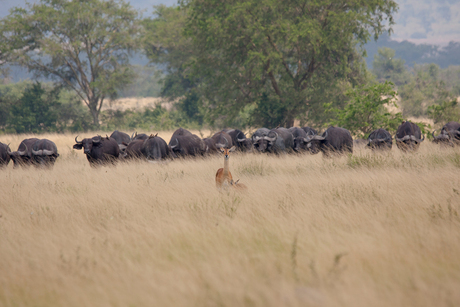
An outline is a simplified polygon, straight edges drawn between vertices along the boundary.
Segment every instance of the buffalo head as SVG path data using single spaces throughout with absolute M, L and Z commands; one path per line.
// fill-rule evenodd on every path
M 91 138 L 86 138 L 81 141 L 77 141 L 78 135 L 75 139 L 76 144 L 73 147 L 74 149 L 81 150 L 83 147 L 85 155 L 86 154 L 90 154 L 93 148 L 94 147 L 101 146 L 102 140 L 101 136 L 98 135 L 98 136 Z

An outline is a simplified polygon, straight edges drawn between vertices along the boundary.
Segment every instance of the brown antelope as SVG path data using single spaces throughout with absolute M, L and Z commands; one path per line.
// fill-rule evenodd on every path
M 221 168 L 217 170 L 216 177 L 216 187 L 218 188 L 227 187 L 231 185 L 233 185 L 233 181 L 231 173 L 229 170 L 229 153 L 235 150 L 235 146 L 234 146 L 229 149 L 225 148 L 220 148 L 221 151 L 224 155 L 224 168 Z

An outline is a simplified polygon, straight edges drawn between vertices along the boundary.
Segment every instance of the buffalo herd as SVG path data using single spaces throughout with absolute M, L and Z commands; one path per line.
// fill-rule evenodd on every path
M 371 132 L 366 140 L 362 139 L 354 140 L 349 131 L 343 128 L 330 126 L 321 134 L 309 127 L 297 128 L 288 128 L 278 127 L 273 129 L 263 128 L 257 129 L 249 138 L 241 131 L 237 129 L 225 129 L 216 133 L 211 137 L 203 139 L 187 130 L 182 128 L 176 130 L 168 143 L 156 134 L 152 135 L 134 133 L 130 135 L 116 130 L 109 136 L 98 136 L 83 139 L 79 141 L 77 135 L 73 149 L 82 150 L 91 166 L 97 166 L 107 164 L 113 164 L 120 160 L 160 160 L 191 156 L 204 156 L 216 153 L 222 149 L 234 147 L 238 152 L 253 152 L 280 154 L 295 153 L 304 153 L 316 154 L 320 152 L 326 157 L 335 154 L 353 153 L 353 146 L 361 145 L 373 150 L 391 150 L 393 143 L 393 138 L 389 132 L 381 128 Z M 9 145 L 0 142 L 0 167 L 5 166 L 13 159 L 14 167 L 33 165 L 37 167 L 52 167 L 59 156 L 55 143 L 47 139 L 28 138 L 22 141 L 16 151 L 11 151 Z M 418 149 L 420 144 L 425 138 L 416 124 L 405 120 L 398 128 L 394 137 L 397 148 L 404 152 L 412 152 Z M 456 122 L 450 122 L 442 127 L 439 135 L 432 134 L 434 143 L 451 146 L 460 145 L 460 124 Z

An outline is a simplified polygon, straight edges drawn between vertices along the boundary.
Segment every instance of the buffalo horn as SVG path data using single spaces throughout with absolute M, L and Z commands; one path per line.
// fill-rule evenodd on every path
M 170 145 L 171 149 L 172 149 L 178 146 L 179 144 L 178 139 L 177 141 L 177 137 L 176 139 L 175 137 L 176 143 L 175 145 Z
M 402 138 L 397 138 L 396 134 L 395 136 L 395 140 L 398 142 L 401 142 L 411 139 L 411 136 L 410 135 L 406 135 Z
M 328 133 L 326 130 L 325 135 L 326 136 L 313 135 L 310 140 L 324 140 L 326 137 L 327 139 Z
M 93 140 L 93 143 L 97 144 L 101 142 L 102 140 L 102 139 L 100 135 L 96 136 L 99 138 L 95 140 Z
M 48 150 L 45 149 L 41 150 L 37 150 L 39 151 L 32 150 L 32 153 L 35 155 L 39 155 L 48 156 L 53 155 L 54 152 L 52 150 Z
M 437 139 L 436 138 L 434 134 L 436 131 L 435 129 L 432 133 L 432 134 L 433 139 Z
M 242 139 L 238 138 L 237 137 L 237 141 L 240 142 L 240 143 L 245 141 L 247 139 L 245 138 L 240 138 Z
M 18 151 L 17 151 L 20 156 L 23 156 L 27 154 L 27 149 L 28 151 L 27 146 L 24 142 L 24 146 L 27 148 L 23 151 L 19 151 L 19 148 L 18 150 Z
M 273 142 L 277 139 L 278 135 L 278 133 L 276 132 L 274 132 L 276 136 L 274 137 L 265 136 L 264 139 L 269 140 L 267 141 Z
M 257 142 L 259 140 L 263 138 L 259 136 L 253 136 L 252 140 L 253 138 L 253 142 Z
M 83 141 L 79 141 L 77 140 L 78 136 L 78 134 L 75 138 L 75 142 L 78 144 L 81 144 L 82 142 Z

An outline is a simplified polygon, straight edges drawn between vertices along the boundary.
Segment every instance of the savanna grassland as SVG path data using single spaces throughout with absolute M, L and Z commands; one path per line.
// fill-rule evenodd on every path
M 91 168 L 82 152 L 72 150 L 74 135 L 43 135 L 56 142 L 61 155 L 52 170 L 30 168 L 13 170 L 12 163 L 0 172 L 0 306 L 457 306 L 460 302 L 460 149 L 441 149 L 425 140 L 416 154 L 402 154 L 396 147 L 388 154 L 376 154 L 357 148 L 353 156 L 325 160 L 321 155 L 298 155 L 272 156 L 253 154 L 233 154 L 230 158 L 230 169 L 234 178 L 247 185 L 247 191 L 240 193 L 233 191 L 220 192 L 215 189 L 214 172 L 224 164 L 221 156 L 204 159 L 177 160 L 164 163 L 133 162 L 119 164 L 115 167 Z M 23 136 L 1 136 L 1 141 L 16 149 Z M 171 133 L 159 133 L 167 142 Z

